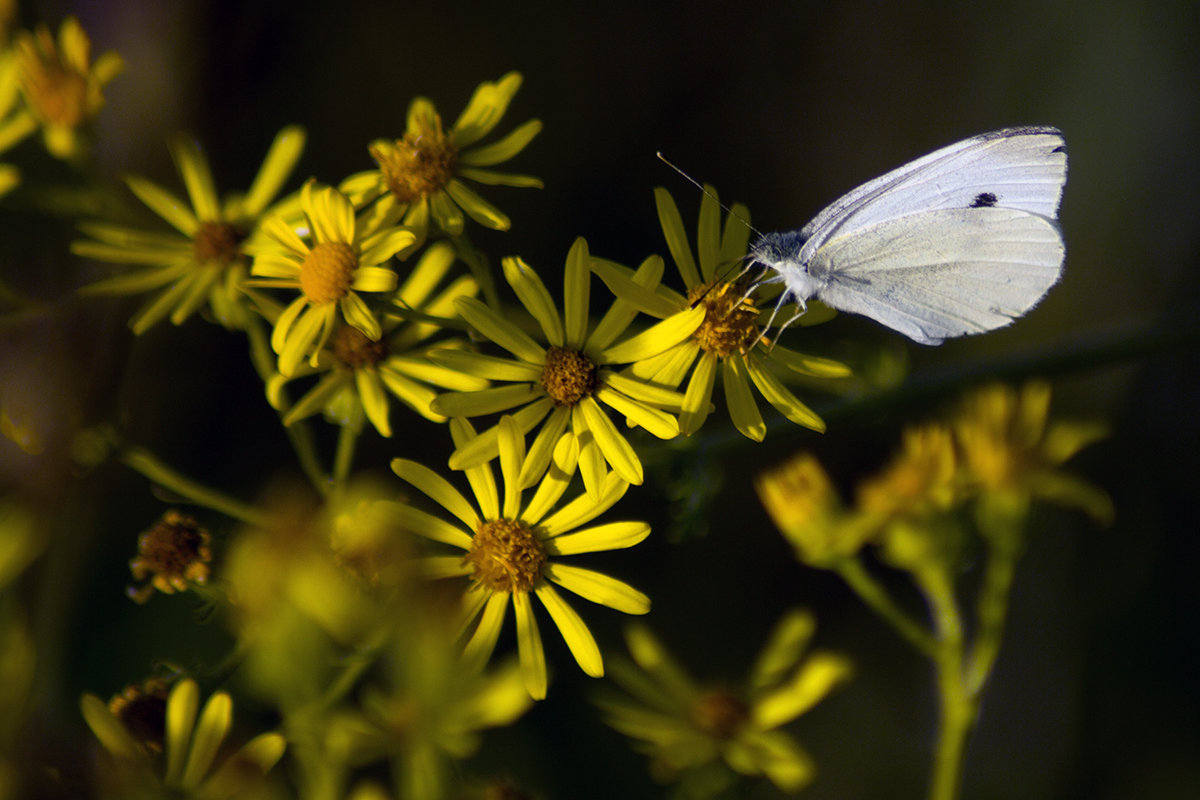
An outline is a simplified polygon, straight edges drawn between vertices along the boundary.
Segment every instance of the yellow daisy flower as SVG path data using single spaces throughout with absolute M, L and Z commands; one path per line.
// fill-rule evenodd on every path
M 390 761 L 398 798 L 461 798 L 455 777 L 463 761 L 478 751 L 484 729 L 510 726 L 533 705 L 516 659 L 507 659 L 490 670 L 478 671 L 461 658 L 461 643 L 456 641 L 453 611 L 431 593 L 427 584 L 418 585 L 421 591 L 405 594 L 397 606 L 405 612 L 396 622 L 380 663 L 371 670 L 377 677 L 359 689 L 360 707 L 337 712 L 324 728 L 324 741 L 336 743 L 337 752 L 351 753 L 356 764 L 372 763 L 385 758 Z
M 679 421 L 680 429 L 686 436 L 697 432 L 707 417 L 719 365 L 729 414 L 740 433 L 761 442 L 767 429 L 751 391 L 751 385 L 789 420 L 819 432 L 825 430 L 824 421 L 796 397 L 777 376 L 774 367 L 782 366 L 800 375 L 818 379 L 844 378 L 851 370 L 842 363 L 793 351 L 762 336 L 759 310 L 746 295 L 746 287 L 738 280 L 739 264 L 745 260 L 749 233 L 747 208 L 737 204 L 721 229 L 720 208 L 715 191 L 709 188 L 702 202 L 697 236 L 699 270 L 677 207 L 667 190 L 658 187 L 654 193 L 666 241 L 687 287 L 687 297 L 662 286 L 648 289 L 631 280 L 627 270 L 604 260 L 594 260 L 595 271 L 615 294 L 649 315 L 663 318 L 694 306 L 705 310 L 704 322 L 685 340 L 653 359 L 646 359 L 632 368 L 633 375 L 674 389 L 691 372 Z M 811 324 L 819 319 L 816 304 L 810 304 L 810 313 L 800 324 Z
M 215 692 L 199 711 L 199 687 L 191 678 L 178 681 L 167 693 L 166 682 L 152 678 L 142 687 L 129 687 L 108 705 L 92 694 L 83 694 L 80 708 L 87 723 L 103 747 L 126 771 L 122 777 L 146 791 L 201 798 L 230 798 L 259 784 L 282 756 L 286 746 L 285 738 L 276 732 L 256 736 L 214 770 L 217 753 L 232 725 L 233 702 L 226 692 Z M 151 755 L 165 753 L 165 766 L 157 766 Z M 141 796 L 131 785 L 127 787 L 132 795 Z
M 625 635 L 634 663 L 616 660 L 611 669 L 613 680 L 631 695 L 601 697 L 597 702 L 612 727 L 638 742 L 639 749 L 651 757 L 656 777 L 667 782 L 723 761 L 728 768 L 742 775 L 768 777 L 781 791 L 796 792 L 812 781 L 816 767 L 805 749 L 780 727 L 809 710 L 849 677 L 852 665 L 844 657 L 823 651 L 803 657 L 815 628 L 815 619 L 808 613 L 793 609 L 779 622 L 742 689 L 703 685 L 694 681 L 643 625 L 631 625 Z
M 22 32 L 16 38 L 14 44 L 19 66 L 21 88 L 29 107 L 42 126 L 46 149 L 55 157 L 69 159 L 81 155 L 84 145 L 80 133 L 83 126 L 96 116 L 104 104 L 102 89 L 124 68 L 124 61 L 114 52 L 105 53 L 94 64 L 90 64 L 90 41 L 75 17 L 66 17 L 60 27 L 57 44 L 46 25 L 40 25 L 34 33 Z
M 140 265 L 147 268 L 83 287 L 84 293 L 129 294 L 160 290 L 130 321 L 133 331 L 139 335 L 167 316 L 177 326 L 207 303 L 215 318 L 227 328 L 240 329 L 245 324 L 246 304 L 241 289 L 246 278 L 250 250 L 259 237 L 259 225 L 304 150 L 305 131 L 294 125 L 283 129 L 275 138 L 248 192 L 228 195 L 223 201 L 218 197 L 209 163 L 194 139 L 181 135 L 172 138 L 168 146 L 187 191 L 190 205 L 171 192 L 146 179 L 132 176 L 125 179 L 130 190 L 178 232 L 163 234 L 96 221 L 80 226 L 93 240 L 72 242 L 71 251 L 80 256 L 106 262 Z
M 266 237 L 261 247 L 255 247 L 252 274 L 260 278 L 247 282 L 249 286 L 298 289 L 300 294 L 275 321 L 271 342 L 278 356 L 279 373 L 291 377 L 301 360 L 311 352 L 311 365 L 316 365 L 318 355 L 335 329 L 339 308 L 346 323 L 362 332 L 369 340 L 378 341 L 382 335 L 381 324 L 357 292 L 389 292 L 397 288 L 397 273 L 380 265 L 416 240 L 412 232 L 400 227 L 373 228 L 355 217 L 353 206 L 343 193 L 331 187 L 317 188 L 311 179 L 301 190 L 301 203 L 306 226 L 302 231 L 313 240 L 312 246 L 279 215 L 268 217 L 262 224 Z
M 465 656 L 472 664 L 484 665 L 493 651 L 510 603 L 516 618 L 519 658 L 526 688 L 536 700 L 546 696 L 547 676 L 541 637 L 533 610 L 532 596 L 536 596 L 549 613 L 580 667 L 591 677 L 604 675 L 602 655 L 586 624 L 556 590 L 555 584 L 592 601 L 629 614 L 646 614 L 651 604 L 645 595 L 621 581 L 593 571 L 560 562 L 559 557 L 631 547 L 647 537 L 651 528 L 643 522 L 615 522 L 582 528 L 622 498 L 628 486 L 616 473 L 608 473 L 598 499 L 584 494 L 567 503 L 557 504 L 571 480 L 581 450 L 574 436 L 562 437 L 554 448 L 553 465 L 531 499 L 523 501 L 519 480 L 526 454 L 524 438 L 517 421 L 506 415 L 499 424 L 500 466 L 504 486 L 499 492 L 490 465 L 479 465 L 466 471 L 476 498 L 474 506 L 447 481 L 420 463 L 399 458 L 391 463 L 396 474 L 443 507 L 458 520 L 457 524 L 405 505 L 396 504 L 397 522 L 420 536 L 463 550 L 465 555 L 429 556 L 422 561 L 428 575 L 439 578 L 470 577 L 464 593 L 464 627 L 474 626 L 465 647 Z M 457 445 L 474 435 L 466 420 L 456 419 L 449 424 Z
M 483 184 L 541 188 L 542 182 L 535 177 L 498 172 L 488 169 L 517 155 L 541 131 L 542 123 L 536 119 L 524 123 L 497 141 L 472 148 L 496 127 L 523 80 L 518 72 L 510 72 L 494 83 L 481 83 L 450 130 L 446 131 L 432 101 L 417 97 L 408 108 L 406 133 L 400 139 L 374 141 L 368 149 L 380 168 L 349 177 L 340 187 L 359 208 L 376 200 L 370 214 L 384 225 L 401 221 L 424 237 L 431 221 L 452 237 L 463 233 L 464 213 L 484 226 L 505 231 L 511 226 L 509 218 L 470 188 L 463 179 Z
M 435 324 L 388 317 L 382 324 L 383 337 L 373 342 L 356 328 L 341 324 L 331 336 L 327 347 L 318 354 L 316 367 L 301 363 L 291 377 L 276 375 L 267 382 L 267 396 L 274 408 L 284 409 L 283 389 L 289 381 L 322 373 L 321 379 L 284 414 L 283 422 L 286 426 L 320 411 L 341 425 L 360 425 L 364 415 L 382 436 L 391 437 L 388 400 L 389 393 L 425 418 L 441 422 L 447 419 L 429 408 L 439 388 L 470 392 L 487 387 L 488 381 L 434 363 L 428 356 L 429 347 L 454 347 L 455 341 L 441 341 L 431 346 L 427 340 L 441 329 Z M 436 296 L 431 296 L 456 259 L 455 248 L 445 241 L 429 246 L 395 295 L 394 304 L 433 317 L 454 317 L 454 300 L 475 295 L 478 287 L 474 279 L 465 275 L 453 281 Z
M 0 153 L 6 152 L 37 129 L 38 123 L 29 110 L 20 104 L 19 72 L 17 59 L 10 50 L 0 55 Z M 8 164 L 0 164 L 0 197 L 8 193 L 20 183 L 20 171 L 16 166 Z
M 969 481 L 974 488 L 1021 503 L 1032 497 L 1080 508 L 1101 521 L 1111 520 L 1113 513 L 1112 501 L 1105 492 L 1059 468 L 1081 449 L 1107 435 L 1104 425 L 1082 422 L 1052 421 L 1048 418 L 1052 387 L 1044 381 L 1029 381 L 1017 390 L 998 383 L 979 389 L 968 396 L 953 424 L 958 445 Z
M 471 297 L 455 301 L 459 312 L 479 333 L 514 354 L 514 360 L 460 351 L 437 351 L 431 356 L 443 365 L 509 385 L 474 392 L 442 394 L 434 400 L 433 410 L 451 417 L 471 417 L 521 408 L 513 415 L 525 434 L 541 423 L 521 480 L 522 489 L 534 485 L 545 470 L 558 438 L 570 427 L 581 448 L 579 466 L 588 491 L 596 497 L 609 465 L 626 483 L 642 484 L 643 466 L 629 443 L 610 419 L 602 403 L 663 440 L 675 437 L 679 431 L 677 420 L 666 409 L 678 409 L 683 399 L 679 394 L 616 371 L 616 367 L 656 355 L 688 337 L 702 321 L 703 309 L 684 308 L 643 332 L 614 344 L 637 313 L 630 305 L 618 299 L 602 320 L 589 332 L 590 258 L 585 240 L 575 241 L 567 257 L 564 290 L 565 314 L 561 317 L 542 281 L 520 258 L 506 258 L 502 263 L 506 279 L 541 329 L 550 347 L 543 347 L 513 322 Z M 450 467 L 461 470 L 487 462 L 499 453 L 495 427 L 451 454 Z M 651 259 L 630 280 L 641 288 L 656 283 L 661 273 L 661 260 Z

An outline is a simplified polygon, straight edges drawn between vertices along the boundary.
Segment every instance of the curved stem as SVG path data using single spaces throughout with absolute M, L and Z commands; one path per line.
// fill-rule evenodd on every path
M 252 525 L 265 525 L 265 516 L 252 506 L 243 503 L 184 476 L 164 464 L 148 450 L 136 447 L 127 447 L 120 452 L 119 457 L 122 462 L 154 482 L 196 504 L 210 508 Z
M 926 629 L 894 603 L 883 587 L 870 574 L 855 555 L 839 561 L 834 568 L 846 583 L 857 593 L 864 603 L 886 621 L 919 652 L 933 660 L 937 658 L 939 645 Z
M 359 433 L 361 428 L 355 425 L 344 425 L 340 428 L 332 480 L 334 488 L 343 487 L 351 469 Z
M 989 551 L 977 605 L 977 632 L 973 649 L 967 662 L 965 677 L 967 688 L 977 695 L 982 691 L 998 656 L 1003 635 L 1010 595 L 1015 575 L 1016 564 L 1024 546 L 1023 529 L 1028 510 L 1028 497 L 1004 495 L 982 499 L 977 510 L 977 524 Z
M 964 641 L 963 625 L 952 585 L 940 565 L 932 565 L 929 569 L 913 573 L 929 604 L 938 638 L 937 652 L 934 659 L 940 703 L 939 731 L 928 796 L 931 800 L 954 800 L 960 794 L 967 742 L 976 718 L 977 698 L 966 686 L 963 675 Z
M 283 428 L 294 450 L 300 467 L 319 494 L 326 496 L 330 489 L 330 482 L 321 465 L 311 431 L 306 422 L 302 420 Z M 275 371 L 275 359 L 260 323 L 252 318 L 247 324 L 246 329 L 251 345 L 251 360 L 264 384 L 272 377 Z M 284 417 L 290 404 L 285 392 L 281 392 L 284 399 L 284 407 L 277 410 L 280 420 Z

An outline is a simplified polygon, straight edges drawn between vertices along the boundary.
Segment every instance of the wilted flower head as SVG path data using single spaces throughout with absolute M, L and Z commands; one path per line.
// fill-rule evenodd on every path
M 186 591 L 190 584 L 205 585 L 209 576 L 209 563 L 212 558 L 209 533 L 194 519 L 174 510 L 168 510 L 156 524 L 140 536 L 138 542 L 138 555 L 130 561 L 130 568 L 135 580 L 143 582 L 149 575 L 150 581 L 138 588 L 130 587 L 128 591 L 130 597 L 140 604 L 146 602 L 155 589 L 165 594 Z

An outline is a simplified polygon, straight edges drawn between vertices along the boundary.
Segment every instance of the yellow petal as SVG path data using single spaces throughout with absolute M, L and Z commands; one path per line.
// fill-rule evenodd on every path
M 543 581 L 536 589 L 536 593 L 548 611 L 580 667 L 588 675 L 595 678 L 602 677 L 604 673 L 603 660 L 594 638 L 582 619 L 561 597 L 549 584 Z

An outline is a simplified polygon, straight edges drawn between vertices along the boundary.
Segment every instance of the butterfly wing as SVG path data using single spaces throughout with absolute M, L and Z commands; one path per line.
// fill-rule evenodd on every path
M 809 274 L 823 285 L 815 296 L 835 309 L 865 315 L 924 344 L 939 344 L 946 338 L 982 332 L 1004 326 L 1033 307 L 1060 278 L 1065 249 L 1057 224 L 1046 216 L 1008 208 L 986 206 L 929 210 L 889 219 L 826 239 L 809 263 Z
M 830 238 L 847 235 L 894 219 L 930 211 L 978 206 L 1014 209 L 1055 219 L 1066 177 L 1066 145 L 1060 130 L 1050 127 L 1016 127 L 986 133 L 952 144 L 900 167 L 849 192 L 819 213 L 800 233 L 805 243 L 799 259 L 806 263 Z

